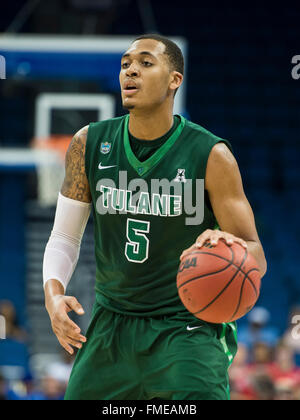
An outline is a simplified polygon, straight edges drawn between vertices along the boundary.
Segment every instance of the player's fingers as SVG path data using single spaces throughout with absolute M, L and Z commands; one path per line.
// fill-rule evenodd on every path
M 67 313 L 68 311 L 68 305 L 64 304 L 64 306 L 59 309 L 54 315 L 51 319 L 52 322 L 55 327 L 59 329 L 64 329 L 69 328 L 74 330 L 79 333 L 80 332 L 80 328 L 70 319 Z
M 72 355 L 74 352 L 74 351 L 70 345 L 62 339 L 57 338 L 59 339 L 58 340 L 60 344 L 68 353 Z
M 243 247 L 247 248 L 247 242 L 240 238 L 236 237 L 233 235 L 229 233 L 220 231 L 216 231 L 216 234 L 212 236 L 210 240 L 211 244 L 215 246 L 218 242 L 219 239 L 224 239 L 227 245 L 230 246 L 235 242 L 236 242 L 240 243 Z
M 86 342 L 86 337 L 81 334 L 80 333 L 81 330 L 79 326 L 72 321 L 67 314 L 63 314 L 65 315 L 61 315 L 61 319 L 60 328 L 59 328 L 64 337 L 68 336 L 73 338 L 73 339 L 77 341 Z
M 78 315 L 83 315 L 84 313 L 84 311 L 81 305 L 75 297 L 67 297 L 65 298 L 65 302 L 69 307 L 70 309 L 75 311 Z
M 197 249 L 198 248 L 202 247 L 207 240 L 209 240 L 211 235 L 213 231 L 209 229 L 205 231 L 197 238 L 195 246 L 196 245 Z
M 65 314 L 61 314 L 59 318 L 59 325 L 62 330 L 67 331 L 72 331 L 72 330 L 77 333 L 80 333 L 81 330 L 77 324 L 70 319 L 66 313 Z
M 78 348 L 82 348 L 82 343 L 80 342 L 85 342 L 86 338 L 82 336 L 78 336 L 83 338 L 82 339 L 78 339 L 73 337 L 68 336 L 68 334 L 60 328 L 55 328 L 54 326 L 53 330 L 58 340 L 63 347 L 71 354 L 70 351 L 71 349 L 70 344 Z
M 69 335 L 70 336 L 79 341 L 81 341 L 79 337 L 85 337 L 80 334 L 80 328 L 70 319 L 66 313 L 62 314 L 60 314 L 53 324 L 53 330 L 54 330 L 56 334 L 58 334 L 64 338 Z
M 68 335 L 69 334 L 64 331 L 61 330 L 57 333 L 56 334 L 58 339 L 60 343 L 62 343 L 65 345 L 71 345 L 75 347 L 80 348 L 82 347 L 82 343 L 86 341 L 85 337 L 83 337 L 84 341 L 81 341 L 81 340 Z
M 236 242 L 240 244 L 245 248 L 249 247 L 248 246 L 246 241 L 240 238 L 234 237 L 234 242 Z
M 86 338 L 81 334 L 80 333 L 80 329 L 74 330 L 74 328 L 69 326 L 69 324 L 66 324 L 62 327 L 61 332 L 63 334 L 64 338 L 69 337 L 73 339 L 75 341 L 81 342 L 85 342 L 86 340 Z
M 196 249 L 197 249 L 194 243 L 192 246 L 183 251 L 180 257 L 180 260 L 182 260 L 187 254 Z
M 85 342 L 87 341 L 86 337 L 78 333 L 74 332 L 74 330 L 66 329 L 68 330 L 64 330 L 63 333 L 64 335 L 71 338 L 76 341 L 81 342 Z
M 68 343 L 68 344 L 80 349 L 81 347 L 82 349 L 82 343 L 76 340 L 75 340 L 68 336 L 67 335 L 64 341 Z
M 220 238 L 224 239 L 227 245 L 230 246 L 233 244 L 234 240 L 234 235 L 224 232 L 220 232 L 219 240 Z M 213 242 L 212 244 L 214 245 Z
M 209 240 L 209 241 L 212 246 L 216 246 L 217 245 L 220 238 L 224 238 L 225 240 L 224 234 L 221 233 L 223 232 L 217 231 L 216 231 L 210 235 Z

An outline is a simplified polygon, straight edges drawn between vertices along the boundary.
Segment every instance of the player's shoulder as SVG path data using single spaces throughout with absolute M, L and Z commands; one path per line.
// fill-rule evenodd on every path
M 87 139 L 87 135 L 89 126 L 87 125 L 77 131 L 72 138 L 69 144 L 66 154 L 66 158 L 70 158 L 72 159 L 74 155 L 82 153 L 84 153 L 86 143 Z
M 121 125 L 126 117 L 126 115 L 122 115 L 124 116 L 116 117 L 112 118 L 103 120 L 96 122 L 91 122 L 89 125 L 89 129 L 97 129 L 95 130 L 107 129 L 108 127 L 117 128 Z
M 122 129 L 126 116 L 117 117 L 104 120 L 96 122 L 91 122 L 89 125 L 86 146 L 88 156 L 90 153 L 94 153 L 96 148 L 100 146 L 102 153 L 108 153 L 112 148 L 114 144 L 119 142 L 122 137 L 123 129 Z

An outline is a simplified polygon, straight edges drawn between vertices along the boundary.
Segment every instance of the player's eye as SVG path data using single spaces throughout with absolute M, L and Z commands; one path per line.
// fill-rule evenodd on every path
M 144 66 L 148 67 L 152 66 L 152 63 L 148 61 L 144 60 L 143 63 Z
M 121 65 L 122 68 L 125 69 L 129 67 L 129 63 L 127 62 L 123 62 Z

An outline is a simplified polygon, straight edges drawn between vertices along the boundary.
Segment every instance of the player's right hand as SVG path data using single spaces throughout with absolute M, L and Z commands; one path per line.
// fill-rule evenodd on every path
M 79 315 L 84 315 L 84 310 L 75 297 L 60 295 L 55 295 L 47 299 L 46 306 L 51 322 L 53 331 L 62 347 L 71 354 L 75 353 L 71 346 L 78 348 L 82 348 L 82 343 L 86 342 L 86 337 L 80 334 L 80 328 L 69 318 L 68 313 L 73 310 Z

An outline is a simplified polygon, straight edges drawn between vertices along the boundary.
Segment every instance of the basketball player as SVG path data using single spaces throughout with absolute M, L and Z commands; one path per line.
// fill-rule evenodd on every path
M 66 155 L 66 175 L 58 200 L 54 225 L 44 256 L 45 301 L 54 332 L 62 346 L 72 354 L 74 346 L 79 349 L 65 396 L 66 399 L 129 400 L 171 399 L 176 400 L 220 400 L 229 399 L 228 368 L 237 350 L 235 323 L 210 324 L 196 318 L 185 309 L 178 296 L 176 285 L 176 275 L 180 260 L 188 249 L 201 247 L 208 240 L 214 245 L 223 237 L 230 246 L 235 240 L 247 249 L 256 258 L 262 277 L 266 271 L 265 257 L 256 229 L 252 210 L 244 194 L 240 173 L 229 143 L 178 115 L 173 115 L 174 96 L 183 81 L 184 65 L 181 51 L 172 41 L 158 35 L 147 35 L 137 38 L 129 47 L 121 61 L 120 82 L 123 105 L 129 111 L 129 115 L 92 124 L 81 129 L 73 138 Z M 95 227 L 96 283 L 96 296 L 91 322 L 85 337 L 66 313 L 73 310 L 80 315 L 85 312 L 75 297 L 65 296 L 66 289 L 77 262 L 81 240 L 92 207 Z M 190 178 L 194 190 L 196 179 L 203 179 L 205 183 L 204 219 L 200 225 L 186 224 L 186 215 L 176 196 L 151 193 L 151 181 L 155 179 L 176 180 L 183 184 Z M 133 191 L 126 185 L 144 180 L 150 194 L 143 194 L 143 200 L 133 202 Z

